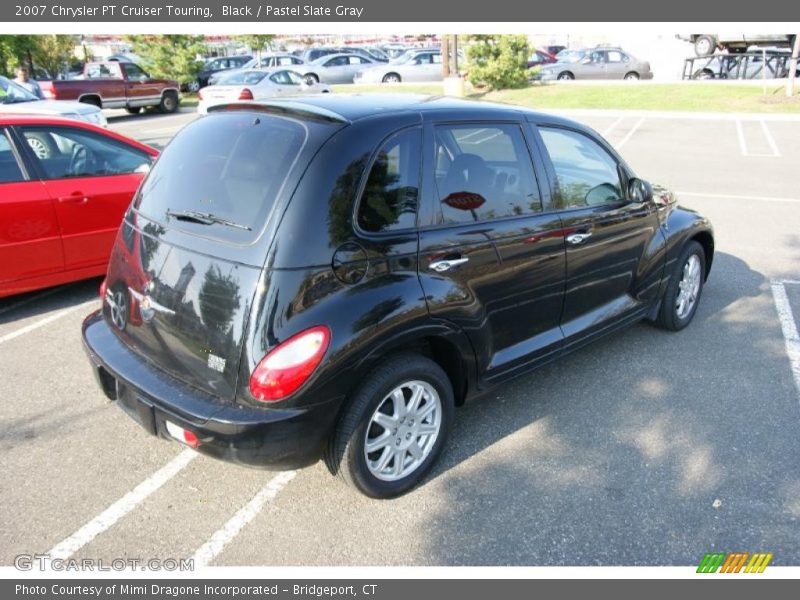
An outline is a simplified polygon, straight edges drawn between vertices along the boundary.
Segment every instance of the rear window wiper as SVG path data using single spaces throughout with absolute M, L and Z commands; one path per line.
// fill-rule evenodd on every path
M 208 212 L 194 211 L 190 210 L 176 211 L 168 209 L 165 215 L 181 220 L 205 225 L 218 224 L 245 230 L 250 231 L 251 227 L 220 217 Z

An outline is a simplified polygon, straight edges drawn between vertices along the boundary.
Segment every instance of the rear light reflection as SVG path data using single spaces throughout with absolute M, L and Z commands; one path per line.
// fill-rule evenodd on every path
M 186 430 L 179 426 L 169 421 L 166 421 L 166 428 L 168 433 L 175 439 L 189 446 L 195 450 L 200 444 L 198 437 L 193 432 Z

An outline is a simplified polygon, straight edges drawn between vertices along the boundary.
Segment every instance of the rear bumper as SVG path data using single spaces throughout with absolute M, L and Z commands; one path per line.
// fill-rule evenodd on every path
M 197 451 L 216 458 L 243 465 L 277 470 L 292 469 L 309 465 L 320 459 L 327 440 L 334 426 L 340 400 L 329 401 L 306 408 L 279 409 L 250 407 L 229 403 L 177 380 L 160 370 L 132 351 L 120 340 L 98 310 L 85 319 L 82 328 L 83 343 L 98 383 L 106 396 L 113 401 L 152 435 L 174 440 L 166 428 L 169 422 L 195 434 L 200 442 Z

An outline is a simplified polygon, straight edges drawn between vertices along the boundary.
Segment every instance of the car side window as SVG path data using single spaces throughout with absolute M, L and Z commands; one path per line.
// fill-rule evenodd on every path
M 628 56 L 618 51 L 609 51 L 607 54 L 609 64 L 610 63 L 625 63 L 629 62 Z
M 370 170 L 365 187 L 359 202 L 357 218 L 359 227 L 364 231 L 373 233 L 411 228 L 415 227 L 419 193 L 421 142 L 421 129 L 415 128 L 399 132 L 386 141 L 376 156 Z
M 324 66 L 328 67 L 343 66 L 348 64 L 348 57 L 337 57 L 327 61 Z
M 0 129 L 0 184 L 24 181 L 25 178 L 13 152 L 9 141 L 4 130 Z
M 127 75 L 128 79 L 146 79 L 147 77 L 146 73 L 139 67 L 131 63 L 125 63 L 123 66 Z
M 151 162 L 148 155 L 116 143 L 90 131 L 65 127 L 23 127 L 21 132 L 31 149 L 47 179 L 58 179 L 80 177 L 108 176 L 144 172 Z
M 540 212 L 542 207 L 529 153 L 520 127 L 512 124 L 471 125 L 449 125 L 436 127 L 435 171 L 439 200 L 438 224 L 448 224 L 490 220 Z
M 617 203 L 623 198 L 617 161 L 601 146 L 586 135 L 566 129 L 541 127 L 539 130 L 556 174 L 554 205 L 556 209 L 571 209 Z

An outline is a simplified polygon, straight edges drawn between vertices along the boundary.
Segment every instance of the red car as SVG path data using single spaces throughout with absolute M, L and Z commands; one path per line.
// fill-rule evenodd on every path
M 0 297 L 105 274 L 111 249 L 122 218 L 144 175 L 158 154 L 155 149 L 110 131 L 79 121 L 57 118 L 17 115 L 0 117 Z

